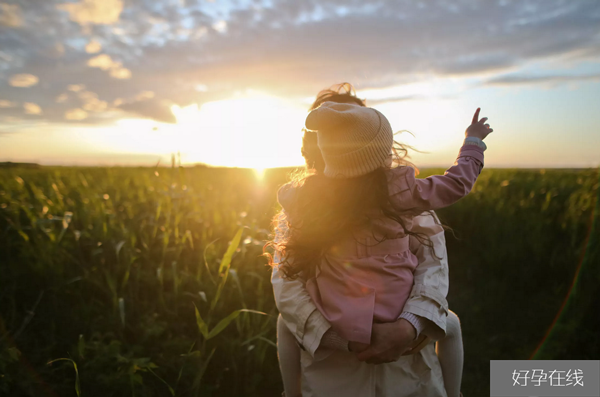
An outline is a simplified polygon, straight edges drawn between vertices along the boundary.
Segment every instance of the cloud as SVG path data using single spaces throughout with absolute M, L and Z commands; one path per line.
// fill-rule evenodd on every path
M 91 54 L 100 52 L 102 50 L 102 46 L 99 42 L 95 40 L 92 40 L 86 44 L 85 49 L 86 52 Z
M 6 100 L 0 100 L 0 108 L 11 108 L 17 106 L 17 103 Z
M 212 28 L 218 32 L 223 33 L 225 33 L 227 30 L 227 22 L 223 20 L 219 20 L 212 25 Z
M 597 61 L 600 54 L 600 3 L 596 1 L 523 0 L 518 2 L 457 0 L 451 1 L 419 2 L 404 0 L 382 0 L 376 3 L 353 0 L 290 0 L 221 2 L 149 0 L 82 0 L 73 4 L 62 0 L 31 0 L 20 5 L 22 24 L 16 29 L 0 26 L 0 91 L 4 100 L 16 103 L 37 103 L 44 111 L 37 119 L 63 122 L 66 112 L 83 115 L 86 123 L 106 123 L 126 114 L 172 122 L 171 104 L 183 106 L 229 98 L 238 91 L 250 88 L 289 98 L 305 98 L 334 83 L 348 80 L 360 89 L 381 88 L 434 79 L 474 80 L 492 85 L 545 84 L 550 78 L 509 77 L 532 66 L 566 58 L 576 65 L 584 60 Z M 554 82 L 580 78 L 564 68 L 552 78 Z M 95 93 L 95 97 L 82 98 L 76 94 L 84 91 Z
M 88 117 L 88 113 L 85 111 L 81 109 L 77 108 L 73 109 L 70 109 L 65 112 L 64 117 L 65 120 L 70 120 L 77 121 L 86 119 Z
M 88 60 L 87 65 L 93 68 L 98 68 L 105 71 L 109 71 L 110 76 L 119 79 L 127 79 L 131 78 L 131 71 L 128 69 L 123 67 L 121 62 L 117 62 L 113 60 L 108 54 L 102 54 Z
M 155 95 L 154 92 L 150 91 L 143 91 L 139 93 L 135 98 L 137 101 L 141 101 L 154 98 Z
M 68 3 L 56 5 L 57 9 L 68 12 L 71 20 L 82 25 L 95 24 L 112 24 L 117 22 L 123 9 L 123 2 L 120 0 L 84 0 L 78 3 Z
M 38 115 L 42 114 L 42 110 L 41 108 L 38 104 L 26 102 L 26 103 L 22 104 L 26 114 L 33 115 Z
M 53 48 L 51 48 L 48 52 L 49 56 L 53 57 L 58 58 L 62 57 L 65 53 L 65 46 L 61 43 L 56 43 Z
M 22 26 L 23 22 L 21 14 L 21 10 L 18 4 L 12 4 L 0 3 L 0 25 L 11 27 L 18 27 Z
M 88 66 L 98 68 L 102 70 L 110 70 L 108 69 L 119 67 L 121 64 L 112 60 L 110 56 L 106 54 L 102 54 L 97 56 L 90 59 L 87 63 Z
M 176 123 L 176 119 L 171 110 L 170 104 L 166 102 L 152 99 L 148 100 L 138 101 L 131 103 L 121 104 L 118 108 L 125 111 L 128 113 L 150 119 L 167 123 Z
M 81 84 L 72 84 L 67 86 L 67 90 L 70 91 L 75 92 L 79 92 L 85 89 L 86 88 L 85 85 Z
M 436 7 L 423 7 L 411 2 L 385 2 L 380 9 L 386 12 L 361 13 L 350 10 L 343 18 L 335 14 L 335 2 L 323 2 L 323 10 L 317 13 L 315 3 L 301 2 L 280 2 L 265 12 L 257 23 L 247 11 L 233 12 L 227 23 L 227 34 L 210 34 L 198 43 L 182 43 L 144 48 L 144 69 L 161 70 L 163 79 L 174 81 L 181 79 L 197 84 L 201 81 L 209 81 L 220 90 L 233 90 L 249 86 L 283 95 L 304 95 L 339 81 L 348 80 L 360 86 L 383 87 L 436 76 L 446 77 L 481 78 L 518 68 L 528 62 L 569 56 L 587 46 L 600 47 L 597 37 L 597 27 L 600 22 L 598 7 L 589 2 L 563 5 L 557 2 L 525 2 L 507 6 L 490 2 L 482 3 L 456 2 L 446 9 L 439 2 Z
M 426 99 L 426 97 L 425 96 L 417 95 L 406 95 L 402 96 L 395 96 L 378 99 L 367 99 L 367 104 L 368 106 L 372 106 L 385 103 L 396 102 L 416 100 Z
M 93 92 L 89 91 L 83 91 L 78 93 L 78 97 L 82 103 L 82 107 L 85 111 L 92 112 L 102 112 L 108 109 L 109 107 L 107 102 L 99 99 L 97 94 Z
M 536 84 L 556 84 L 568 82 L 585 81 L 600 81 L 600 73 L 595 74 L 579 75 L 570 75 L 566 74 L 556 75 L 542 75 L 520 74 L 515 74 L 503 75 L 495 78 L 489 79 L 484 83 L 488 85 L 505 86 L 519 85 Z
M 17 74 L 12 76 L 9 80 L 9 84 L 14 87 L 29 87 L 33 86 L 37 84 L 39 80 L 37 76 L 30 74 Z
M 132 74 L 132 72 L 128 69 L 120 66 L 115 68 L 111 68 L 110 72 L 110 76 L 111 76 L 117 79 L 127 79 L 131 78 Z

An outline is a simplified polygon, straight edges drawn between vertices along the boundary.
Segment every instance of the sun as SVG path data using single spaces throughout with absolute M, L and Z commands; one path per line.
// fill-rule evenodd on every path
M 256 91 L 248 91 L 234 95 L 229 99 L 185 106 L 173 105 L 171 110 L 176 120 L 175 124 L 163 123 L 148 119 L 121 119 L 109 128 L 98 128 L 99 134 L 85 134 L 85 141 L 98 152 L 113 152 L 122 157 L 132 158 L 130 162 L 157 164 L 157 160 L 169 163 L 172 154 L 180 152 L 182 164 L 187 165 L 200 163 L 216 166 L 255 168 L 257 177 L 262 177 L 266 168 L 290 166 L 301 166 L 304 162 L 300 151 L 303 126 L 307 111 L 304 103 L 280 98 Z
M 177 121 L 176 131 L 183 160 L 188 163 L 199 162 L 214 165 L 253 168 L 258 170 L 275 167 L 301 165 L 303 161 L 300 151 L 301 139 L 301 131 L 307 111 L 293 102 L 254 91 L 250 91 L 230 99 L 205 103 L 200 106 L 194 104 L 184 107 L 174 105 L 171 109 Z
M 256 174 L 257 179 L 261 180 L 263 179 L 265 174 L 266 168 L 254 168 L 255 176 Z

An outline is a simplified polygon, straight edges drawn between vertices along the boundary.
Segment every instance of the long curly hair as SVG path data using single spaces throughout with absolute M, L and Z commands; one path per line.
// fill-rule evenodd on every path
M 295 279 L 300 276 L 306 280 L 314 276 L 323 256 L 332 245 L 353 231 L 370 227 L 374 219 L 384 217 L 394 220 L 401 225 L 405 235 L 414 236 L 424 245 L 433 250 L 433 243 L 427 235 L 408 230 L 405 225 L 405 216 L 414 216 L 424 212 L 416 208 L 399 210 L 393 206 L 389 196 L 386 167 L 412 166 L 418 174 L 418 170 L 409 160 L 408 150 L 413 148 L 395 141 L 392 148 L 392 163 L 388 166 L 383 166 L 368 174 L 353 178 L 327 178 L 323 174 L 325 164 L 317 144 L 315 132 L 304 129 L 302 152 L 307 164 L 307 169 L 292 176 L 292 185 L 298 190 L 294 208 L 287 214 L 282 211 L 275 216 L 273 221 L 276 238 L 267 242 L 262 250 L 269 260 L 269 266 L 275 266 L 273 258 L 265 249 L 270 246 L 280 254 L 279 268 L 285 279 Z M 366 107 L 366 101 L 357 98 L 353 86 L 348 83 L 342 83 L 320 92 L 309 110 L 313 110 L 325 101 L 333 101 L 341 103 L 355 103 Z M 376 241 L 396 238 L 400 236 L 383 236 L 379 238 L 372 234 Z

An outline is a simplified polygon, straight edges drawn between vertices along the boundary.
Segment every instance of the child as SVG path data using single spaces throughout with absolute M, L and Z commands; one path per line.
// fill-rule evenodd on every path
M 301 185 L 286 185 L 278 192 L 278 199 L 288 217 L 289 237 L 275 244 L 285 255 L 279 266 L 287 279 L 301 275 L 307 280 L 306 287 L 319 310 L 331 324 L 333 331 L 359 349 L 370 343 L 372 322 L 388 322 L 397 320 L 412 288 L 412 273 L 417 265 L 416 258 L 408 248 L 408 236 L 415 236 L 428 245 L 427 237 L 411 231 L 414 216 L 426 211 L 447 206 L 468 194 L 483 165 L 483 138 L 492 131 L 487 124 L 483 124 L 486 119 L 478 120 L 478 108 L 456 163 L 443 175 L 416 180 L 413 167 L 390 168 L 393 136 L 388 120 L 377 110 L 356 105 L 325 102 L 307 116 L 306 128 L 317 131 L 318 141 L 325 163 L 324 176 L 313 175 L 306 178 Z M 285 327 L 278 326 L 280 341 L 280 360 L 290 361 L 283 355 L 293 354 L 293 339 L 286 339 Z

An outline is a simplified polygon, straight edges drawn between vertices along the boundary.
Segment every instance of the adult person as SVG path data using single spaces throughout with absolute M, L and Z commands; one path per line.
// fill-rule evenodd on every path
M 413 395 L 446 396 L 443 376 L 432 342 L 444 338 L 446 334 L 448 272 L 443 229 L 435 217 L 422 215 L 415 218 L 415 225 L 419 232 L 425 233 L 433 244 L 434 252 L 442 257 L 437 257 L 415 239 L 411 239 L 411 250 L 417 256 L 419 264 L 414 273 L 414 286 L 400 318 L 394 322 L 373 324 L 371 344 L 350 363 L 346 360 L 348 347 L 352 351 L 352 342 L 349 346 L 332 330 L 330 325 L 311 300 L 302 279 L 286 280 L 281 277 L 277 268 L 273 268 L 272 280 L 276 302 L 281 314 L 278 320 L 278 330 L 285 326 L 303 349 L 299 357 L 302 367 L 302 395 L 306 397 L 329 391 L 333 393 L 328 395 L 359 396 L 383 395 L 406 396 Z M 326 101 L 345 103 L 356 103 L 364 107 L 364 102 L 356 98 L 350 85 L 344 84 L 321 92 L 311 109 Z M 305 131 L 302 151 L 308 168 L 321 173 L 324 165 L 314 133 Z M 414 354 L 402 355 L 412 344 L 419 333 L 429 336 L 431 342 Z M 283 379 L 287 390 L 294 390 L 294 379 Z M 282 373 L 286 372 L 284 367 L 295 363 L 281 361 Z M 459 362 L 455 367 L 462 372 L 462 348 Z

